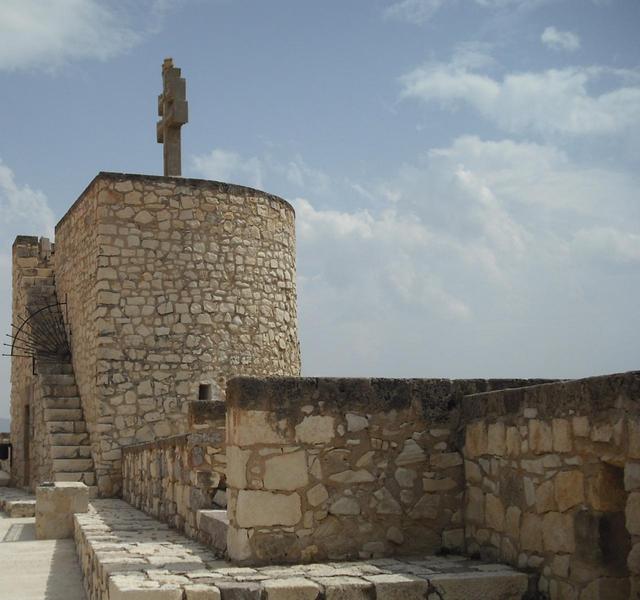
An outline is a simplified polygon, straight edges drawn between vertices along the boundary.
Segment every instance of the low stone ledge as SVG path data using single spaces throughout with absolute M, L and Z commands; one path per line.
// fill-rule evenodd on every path
M 91 503 L 89 513 L 75 515 L 75 537 L 88 595 L 92 600 L 139 600 L 145 598 L 156 600 L 231 600 L 241 599 L 270 600 L 364 600 L 374 596 L 381 600 L 423 600 L 427 598 L 500 598 L 504 600 L 520 600 L 528 588 L 528 576 L 503 565 L 487 564 L 457 556 L 430 556 L 414 558 L 259 567 L 237 567 L 227 562 L 218 560 L 207 548 L 180 535 L 119 500 L 98 500 Z M 484 596 L 475 593 L 480 581 Z
M 82 482 L 57 482 L 49 484 L 44 484 L 36 488 L 36 503 L 35 526 L 37 539 L 59 539 L 72 538 L 74 526 L 73 521 L 73 514 L 88 512 L 89 488 Z
M 18 518 L 35 517 L 36 499 L 34 495 L 17 488 L 5 487 L 0 487 L 0 510 L 5 512 L 10 518 Z

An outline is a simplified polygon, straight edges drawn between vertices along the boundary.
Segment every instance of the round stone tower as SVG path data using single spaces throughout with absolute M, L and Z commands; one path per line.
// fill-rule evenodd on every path
M 120 447 L 185 431 L 187 402 L 198 399 L 223 399 L 226 379 L 238 375 L 299 375 L 300 357 L 297 330 L 295 268 L 295 229 L 293 208 L 281 198 L 250 188 L 211 181 L 168 177 L 100 173 L 56 227 L 55 271 L 58 297 L 67 299 L 74 370 L 91 439 L 100 494 L 111 494 L 119 490 Z

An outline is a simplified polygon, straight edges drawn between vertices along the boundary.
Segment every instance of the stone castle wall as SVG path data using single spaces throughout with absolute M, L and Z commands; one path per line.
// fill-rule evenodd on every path
M 602 598 L 621 600 L 639 597 L 640 582 L 640 372 L 469 396 L 462 401 L 462 423 L 467 436 L 464 447 L 466 490 L 464 521 L 467 553 L 480 554 L 482 558 L 504 562 L 540 573 L 540 589 L 554 598 L 587 600 Z
M 200 385 L 210 385 L 212 399 L 223 399 L 226 379 L 236 375 L 297 375 L 300 367 L 296 309 L 294 209 L 279 198 L 252 189 L 209 181 L 100 173 L 56 228 L 58 293 L 68 297 L 74 366 L 90 432 L 99 490 L 102 495 L 116 495 L 121 489 L 121 447 L 186 432 L 186 403 L 198 398 Z
M 511 380 L 485 381 L 273 378 L 269 379 L 239 378 L 231 381 L 227 389 L 227 470 L 229 531 L 228 552 L 233 560 L 250 563 L 289 562 L 410 554 L 463 548 L 462 497 L 465 489 L 463 463 L 456 437 L 457 407 L 463 394 L 529 383 Z
M 16 356 L 11 359 L 11 416 L 12 466 L 12 480 L 15 486 L 33 488 L 35 483 L 49 479 L 51 474 L 51 458 L 49 448 L 36 440 L 46 440 L 42 394 L 31 358 Z M 19 326 L 23 319 L 27 319 L 27 310 L 50 302 L 53 292 L 53 267 L 50 252 L 43 252 L 38 237 L 18 236 L 14 242 L 12 250 L 13 269 L 12 274 L 12 323 Z M 19 355 L 21 350 L 15 349 Z

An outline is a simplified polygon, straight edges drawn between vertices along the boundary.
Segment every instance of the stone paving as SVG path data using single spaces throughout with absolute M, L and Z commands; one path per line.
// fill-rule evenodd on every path
M 85 578 L 85 587 L 90 600 L 221 600 L 419 600 L 487 600 L 519 600 L 528 590 L 528 576 L 503 565 L 483 563 L 458 556 L 442 556 L 260 567 L 237 567 L 217 557 L 212 550 L 179 534 L 120 500 L 93 500 L 88 513 L 75 515 L 75 536 Z
M 6 487 L 0 487 L 0 511 L 4 511 L 9 517 L 16 518 L 35 517 L 35 495 L 21 489 Z

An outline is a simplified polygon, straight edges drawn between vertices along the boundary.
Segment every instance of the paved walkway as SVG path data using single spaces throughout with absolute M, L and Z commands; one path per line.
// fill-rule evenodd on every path
M 77 558 L 74 540 L 35 540 L 35 518 L 11 518 L 0 511 L 0 600 L 85 600 L 80 567 Z

